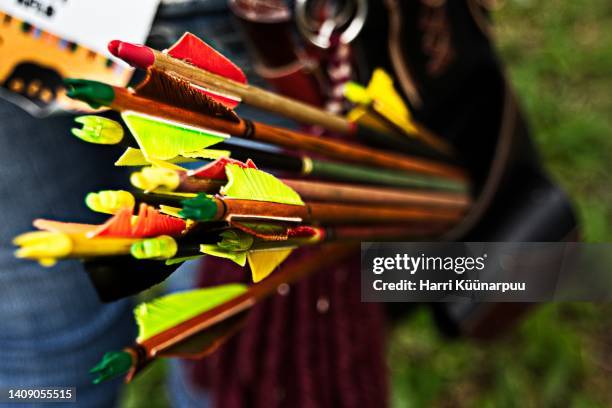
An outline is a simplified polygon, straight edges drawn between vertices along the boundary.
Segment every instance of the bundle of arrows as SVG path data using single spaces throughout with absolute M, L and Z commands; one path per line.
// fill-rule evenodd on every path
M 124 89 L 82 79 L 66 79 L 67 94 L 96 108 L 107 107 L 120 113 L 125 125 L 101 116 L 89 115 L 76 118 L 80 126 L 71 130 L 74 135 L 93 144 L 122 144 L 127 149 L 115 165 L 139 167 L 130 176 L 133 191 L 111 190 L 90 193 L 85 200 L 89 209 L 111 215 L 101 226 L 38 219 L 33 222 L 38 231 L 25 233 L 15 238 L 17 257 L 33 259 L 49 267 L 59 259 L 81 258 L 101 298 L 108 301 L 137 293 L 166 279 L 183 261 L 209 255 L 249 268 L 253 284 L 238 283 L 172 294 L 138 306 L 134 311 L 141 331 L 133 346 L 118 352 L 108 352 L 92 371 L 95 383 L 127 373 L 128 380 L 158 356 L 199 358 L 211 352 L 239 328 L 246 313 L 255 303 L 274 293 L 280 284 L 293 282 L 320 269 L 328 259 L 340 259 L 354 249 L 350 242 L 385 240 L 435 240 L 460 221 L 470 204 L 468 181 L 449 144 L 414 122 L 386 72 L 376 70 L 367 88 L 351 82 L 344 91 L 356 107 L 345 117 L 331 114 L 317 108 L 247 84 L 243 71 L 189 32 L 167 51 L 159 52 L 146 47 L 118 41 L 108 44 L 112 54 L 147 72 L 146 79 L 134 89 Z M 233 110 L 240 102 L 345 136 L 339 140 L 260 123 L 241 117 Z M 296 248 L 319 244 L 320 249 L 305 261 L 288 267 L 279 267 Z

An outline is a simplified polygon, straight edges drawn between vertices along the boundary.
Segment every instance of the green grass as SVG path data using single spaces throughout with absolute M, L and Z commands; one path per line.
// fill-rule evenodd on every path
M 167 393 L 165 380 L 167 368 L 164 360 L 158 360 L 148 367 L 135 378 L 133 382 L 126 386 L 124 388 L 120 403 L 120 408 L 165 408 L 170 406 Z
M 462 340 L 450 341 L 441 337 L 434 325 L 427 310 L 421 310 L 394 331 L 389 352 L 389 358 L 392 375 L 392 401 L 394 407 L 422 407 L 426 406 L 447 407 L 612 407 L 612 391 L 609 380 L 612 358 L 612 349 L 607 342 L 612 324 L 612 319 L 604 318 L 606 310 L 591 304 L 544 305 L 530 316 L 518 329 L 502 339 L 489 344 Z
M 577 208 L 585 241 L 612 242 L 612 186 L 609 177 L 612 173 L 612 40 L 612 4 L 609 0 L 563 1 L 513 0 L 495 13 L 497 42 L 501 54 L 508 67 L 509 75 L 528 118 L 545 165 L 558 183 L 569 193 Z M 612 406 L 612 385 L 609 379 L 612 373 L 612 307 L 588 304 L 549 304 L 538 309 L 509 336 L 490 345 L 463 340 L 450 342 L 439 335 L 427 311 L 422 310 L 393 330 L 389 350 L 393 406 L 398 407 L 599 407 Z M 131 408 L 168 406 L 163 384 L 164 364 L 158 361 L 150 370 L 126 388 L 122 406 Z
M 565 1 L 553 0 L 544 2 L 522 0 L 510 2 L 496 14 L 498 43 L 500 51 L 508 67 L 511 80 L 526 112 L 545 164 L 559 184 L 563 186 L 575 202 L 582 222 L 584 240 L 606 242 L 612 241 L 612 189 L 609 177 L 612 172 L 612 95 L 612 3 L 606 0 L 580 1 Z
M 612 242 L 612 184 L 609 177 L 612 173 L 612 39 L 612 3 L 606 0 L 582 1 L 553 1 L 516 0 L 506 2 L 505 6 L 495 13 L 497 45 L 508 68 L 508 73 L 530 122 L 534 137 L 548 171 L 568 193 L 575 204 L 582 227 L 583 239 L 592 242 Z M 549 304 L 538 309 L 510 336 L 492 344 L 445 340 L 438 334 L 428 313 L 424 309 L 395 329 L 388 352 L 392 376 L 393 406 L 398 407 L 601 407 L 612 406 L 612 345 L 609 340 L 612 329 L 611 307 L 591 304 Z

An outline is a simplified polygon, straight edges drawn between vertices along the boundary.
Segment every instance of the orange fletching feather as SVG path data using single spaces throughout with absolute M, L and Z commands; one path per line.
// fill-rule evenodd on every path
M 91 237 L 98 236 L 109 236 L 138 238 L 151 237 L 160 235 L 179 236 L 186 227 L 185 221 L 181 219 L 162 214 L 152 207 L 142 203 L 139 208 L 139 212 L 134 223 L 132 220 L 132 210 L 126 208 L 120 211 L 106 222 L 87 235 Z

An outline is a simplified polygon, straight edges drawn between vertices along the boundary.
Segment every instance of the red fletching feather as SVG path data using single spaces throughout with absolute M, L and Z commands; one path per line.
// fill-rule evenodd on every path
M 243 84 L 247 83 L 246 77 L 241 69 L 224 56 L 215 50 L 199 38 L 191 33 L 187 32 L 172 46 L 167 50 L 167 54 L 173 57 L 184 61 L 207 71 L 223 77 Z M 239 102 L 231 98 L 231 95 L 218 94 L 213 90 L 206 90 L 200 89 L 214 99 L 221 103 L 232 108 L 236 106 Z
M 323 234 L 324 230 L 320 228 L 317 228 L 309 226 L 298 226 L 296 227 L 291 227 L 287 229 L 287 236 L 290 238 L 307 238 L 316 236 L 319 234 Z
M 219 180 L 228 180 L 225 171 L 225 166 L 229 164 L 237 165 L 242 168 L 250 168 L 257 169 L 255 163 L 249 159 L 244 163 L 238 160 L 226 157 L 222 157 L 204 166 L 189 173 L 196 178 Z
M 185 221 L 181 219 L 162 214 L 152 207 L 142 203 L 139 208 L 139 212 L 135 223 L 132 223 L 132 210 L 127 208 L 120 211 L 111 218 L 105 223 L 101 225 L 89 234 L 90 237 L 99 236 L 110 236 L 119 237 L 142 238 L 163 235 L 178 236 L 186 227 Z
M 101 236 L 131 237 L 132 226 L 131 222 L 132 216 L 132 210 L 127 208 L 121 210 L 103 224 L 88 234 L 90 237 Z
M 227 95 L 223 95 L 216 93 L 212 90 L 205 89 L 193 84 L 192 83 L 191 87 L 196 90 L 202 93 L 211 99 L 220 104 L 221 104 L 227 108 L 232 109 L 236 108 L 241 101 L 239 97 L 231 97 Z
M 180 235 L 182 231 L 186 228 L 186 224 L 184 220 L 163 214 L 159 213 L 156 209 L 143 203 L 139 209 L 138 220 L 133 227 L 133 234 L 136 236 L 140 236 L 144 237 L 149 236 L 168 235 L 173 236 Z
M 191 33 L 187 32 L 171 47 L 167 51 L 168 55 L 185 61 L 200 68 L 240 83 L 247 83 L 246 78 L 242 70 L 225 57 L 196 36 Z

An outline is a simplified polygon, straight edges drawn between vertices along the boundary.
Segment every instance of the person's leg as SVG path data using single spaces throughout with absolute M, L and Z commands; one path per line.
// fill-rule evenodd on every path
M 90 145 L 76 139 L 69 134 L 72 119 L 68 117 L 37 120 L 12 105 L 0 102 L 0 354 L 0 388 L 32 386 L 76 386 L 77 406 L 92 407 L 111 407 L 115 402 L 120 382 L 116 381 L 94 386 L 88 372 L 106 351 L 120 349 L 135 336 L 135 328 L 128 301 L 104 305 L 100 303 L 85 273 L 77 261 L 61 262 L 51 268 L 44 268 L 31 261 L 15 259 L 11 242 L 15 235 L 32 229 L 32 220 L 39 217 L 78 222 L 100 222 L 100 218 L 86 210 L 82 197 L 88 192 L 103 188 L 113 188 L 112 164 L 117 152 Z
M 164 362 L 168 364 L 169 373 L 166 384 L 172 407 L 177 408 L 204 408 L 212 406 L 209 395 L 206 391 L 194 385 L 189 372 L 186 368 L 191 362 L 178 359 L 168 359 Z M 181 267 L 167 279 L 166 289 L 169 293 L 193 290 L 196 285 L 198 275 L 201 265 L 201 260 L 186 261 Z

